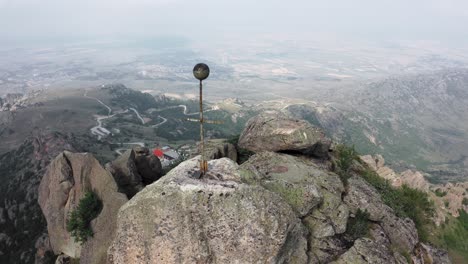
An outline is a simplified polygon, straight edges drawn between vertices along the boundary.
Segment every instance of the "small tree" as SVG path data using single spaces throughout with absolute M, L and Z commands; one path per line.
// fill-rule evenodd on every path
M 82 244 L 87 241 L 88 238 L 93 236 L 93 232 L 90 224 L 93 219 L 97 217 L 102 209 L 102 203 L 97 195 L 93 191 L 88 191 L 80 201 L 76 209 L 72 211 L 69 217 L 67 224 L 67 231 L 71 233 L 72 237 L 78 242 Z
M 336 166 L 337 164 L 336 172 L 340 177 L 342 181 L 346 186 L 347 182 L 347 181 L 350 176 L 349 172 L 354 161 L 358 159 L 358 154 L 354 147 L 349 147 L 345 145 L 338 145 L 336 149 Z

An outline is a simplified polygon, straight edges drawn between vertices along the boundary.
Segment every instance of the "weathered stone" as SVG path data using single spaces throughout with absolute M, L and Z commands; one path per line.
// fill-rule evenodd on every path
M 272 111 L 266 112 L 250 119 L 241 135 L 238 143 L 240 147 L 254 152 L 269 151 L 297 151 L 319 157 L 327 157 L 329 148 L 331 141 L 327 138 L 322 130 L 303 120 L 299 120 L 291 118 L 280 112 Z
M 381 225 L 385 231 L 394 247 L 406 252 L 412 252 L 419 240 L 417 230 L 414 223 L 411 219 L 407 218 L 403 219 L 398 217 L 393 214 L 389 214 L 383 218 L 381 222 Z
M 398 263 L 395 259 L 391 250 L 389 250 L 386 246 L 367 238 L 360 238 L 355 241 L 353 246 L 347 251 L 343 254 L 335 261 L 331 262 L 337 264 L 347 264 L 351 263 L 356 264 L 378 263 L 387 264 L 396 264 Z
M 313 237 L 317 238 L 321 238 L 328 237 L 335 235 L 335 231 L 328 217 L 324 215 L 318 210 L 314 210 L 311 214 L 304 218 L 303 221 L 304 225 L 306 226 L 311 233 Z
M 314 208 L 320 205 L 324 200 L 322 190 L 327 191 L 330 196 L 334 196 L 335 200 L 331 198 L 326 201 L 333 200 L 337 201 L 333 210 L 341 203 L 341 193 L 344 189 L 342 182 L 336 174 L 328 173 L 322 170 L 309 160 L 296 157 L 289 155 L 270 152 L 263 152 L 254 155 L 247 161 L 240 166 L 244 172 L 244 180 L 256 182 L 269 190 L 280 194 L 297 212 L 300 217 L 305 216 Z
M 226 158 L 209 161 L 209 174 L 199 179 L 197 177 L 199 157 L 182 163 L 158 181 L 146 187 L 121 208 L 118 218 L 118 234 L 109 250 L 109 263 L 274 263 L 281 259 L 286 263 L 294 263 L 293 259 L 303 259 L 307 248 L 302 235 L 300 220 L 296 217 L 291 208 L 281 197 L 257 185 L 252 186 L 242 182 L 237 164 Z
M 55 158 L 51 163 L 39 186 L 39 203 L 46 220 L 51 246 L 56 255 L 62 253 L 74 258 L 80 258 L 81 263 L 101 263 L 105 262 L 107 251 L 115 233 L 115 223 L 118 210 L 127 200 L 124 194 L 117 192 L 117 186 L 113 178 L 99 163 L 91 154 L 83 153 L 77 154 L 65 151 Z M 70 214 L 76 207 L 81 199 L 87 191 L 93 191 L 102 201 L 103 207 L 99 215 L 90 223 L 95 235 L 81 246 L 75 242 L 66 229 L 66 224 Z

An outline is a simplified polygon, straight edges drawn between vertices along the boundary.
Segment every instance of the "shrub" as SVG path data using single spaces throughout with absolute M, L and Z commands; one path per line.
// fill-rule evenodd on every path
M 90 224 L 93 219 L 97 217 L 102 209 L 102 203 L 94 192 L 88 191 L 80 201 L 76 209 L 71 212 L 69 219 L 67 223 L 67 230 L 75 240 L 81 244 L 87 241 L 88 237 L 93 237 L 93 232 Z
M 346 233 L 354 240 L 366 236 L 368 233 L 370 225 L 368 220 L 370 215 L 367 211 L 361 211 L 359 208 L 354 218 L 349 218 L 347 225 Z
M 468 198 L 464 197 L 462 203 L 463 205 L 467 206 L 468 204 Z
M 347 181 L 350 176 L 350 170 L 352 165 L 355 160 L 358 160 L 358 154 L 355 149 L 353 145 L 353 147 L 349 147 L 345 145 L 338 145 L 335 152 L 336 152 L 336 173 L 338 174 L 345 185 L 347 184 Z

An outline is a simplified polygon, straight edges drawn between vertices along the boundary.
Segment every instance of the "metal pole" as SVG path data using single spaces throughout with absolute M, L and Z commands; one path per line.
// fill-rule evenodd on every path
M 203 122 L 204 124 L 203 115 L 202 90 L 202 80 L 200 80 L 200 103 L 199 101 L 200 107 L 200 132 L 201 156 L 201 160 L 200 164 L 201 174 L 203 175 L 206 171 L 205 164 L 204 145 L 204 139 Z

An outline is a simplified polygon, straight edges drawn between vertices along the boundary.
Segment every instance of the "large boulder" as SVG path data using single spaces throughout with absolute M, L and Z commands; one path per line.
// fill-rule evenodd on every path
M 46 220 L 51 247 L 56 255 L 63 253 L 73 258 L 80 258 L 81 263 L 105 263 L 107 250 L 115 234 L 116 218 L 118 210 L 127 200 L 124 194 L 118 192 L 117 186 L 113 178 L 99 163 L 91 154 L 83 153 L 73 153 L 66 151 L 57 156 L 50 164 L 39 186 L 39 203 Z M 82 245 L 76 243 L 66 229 L 68 219 L 70 214 L 77 206 L 80 200 L 87 191 L 93 191 L 102 202 L 103 206 L 100 214 L 90 223 L 95 235 Z
M 162 166 L 160 160 L 149 152 L 147 148 L 140 147 L 128 150 L 115 160 L 106 164 L 106 168 L 113 176 L 118 186 L 120 191 L 126 194 L 128 198 L 130 198 L 140 191 L 147 185 L 155 181 L 161 177 L 162 173 Z
M 151 153 L 148 148 L 142 147 L 137 147 L 132 150 L 135 152 L 135 163 L 138 173 L 141 176 L 142 182 L 145 186 L 152 183 L 157 180 L 162 176 L 162 166 L 160 160 L 156 156 Z
M 326 137 L 324 132 L 319 128 L 313 126 L 306 121 L 291 118 L 280 112 L 273 111 L 269 111 L 252 118 L 248 122 L 239 139 L 239 147 L 255 152 L 268 151 L 278 152 L 281 151 L 294 151 L 312 155 L 318 157 L 327 157 L 331 141 Z
M 338 175 L 322 169 L 310 159 L 272 152 L 262 152 L 252 156 L 249 160 L 242 164 L 241 168 L 243 172 L 243 180 L 252 183 L 257 183 L 265 188 L 282 196 L 284 200 L 290 204 L 299 217 L 305 217 L 306 226 L 311 230 L 313 235 L 319 237 L 331 236 L 345 231 L 348 217 L 348 206 L 342 203 L 341 196 L 344 191 L 344 187 Z M 311 211 L 315 208 L 318 208 L 313 212 Z
M 198 172 L 199 156 L 182 163 L 158 181 L 146 187 L 121 208 L 118 217 L 117 235 L 109 250 L 109 263 L 307 263 L 307 232 L 289 205 L 278 195 L 260 186 L 242 183 L 238 165 L 229 159 L 225 158 L 209 161 L 209 173 L 199 178 Z

